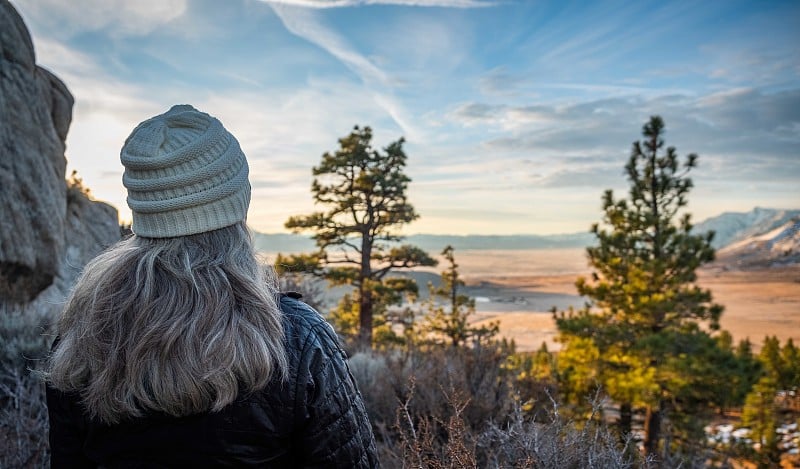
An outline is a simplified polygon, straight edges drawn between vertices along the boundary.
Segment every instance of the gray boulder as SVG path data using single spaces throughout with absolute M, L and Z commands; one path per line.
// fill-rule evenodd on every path
M 0 303 L 5 307 L 12 304 L 32 306 L 31 302 L 39 296 L 53 303 L 67 293 L 83 265 L 103 249 L 119 239 L 116 209 L 106 204 L 90 201 L 82 193 L 68 199 L 65 179 L 66 163 L 64 155 L 65 141 L 72 117 L 73 98 L 66 86 L 52 73 L 36 65 L 31 37 L 20 16 L 7 0 L 0 0 Z
M 58 268 L 51 284 L 31 301 L 22 305 L 6 305 L 5 312 L 8 315 L 20 314 L 26 317 L 31 324 L 47 325 L 56 319 L 63 308 L 66 299 L 85 265 L 100 252 L 120 240 L 120 229 L 118 223 L 118 214 L 116 208 L 103 202 L 91 201 L 83 194 L 72 192 L 67 198 L 67 211 L 63 249 L 59 256 Z

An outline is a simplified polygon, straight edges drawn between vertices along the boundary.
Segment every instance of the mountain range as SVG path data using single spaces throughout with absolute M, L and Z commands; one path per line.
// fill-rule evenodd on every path
M 800 262 L 798 223 L 800 219 L 800 210 L 783 210 L 758 207 L 748 212 L 727 212 L 696 224 L 693 229 L 694 233 L 716 232 L 712 244 L 719 251 L 719 259 L 736 259 L 743 256 L 753 262 L 765 262 L 769 259 L 780 257 L 787 262 Z M 417 234 L 406 237 L 404 241 L 433 253 L 437 253 L 450 244 L 457 250 L 516 250 L 567 248 L 581 248 L 592 245 L 595 241 L 594 235 L 588 232 L 552 235 L 443 235 Z M 268 234 L 255 232 L 254 237 L 256 249 L 265 252 L 299 253 L 314 251 L 314 240 L 307 236 L 282 233 Z M 744 248 L 747 252 L 739 253 Z
M 728 245 L 717 251 L 717 262 L 740 269 L 745 269 L 757 267 L 776 267 L 795 264 L 800 264 L 800 217 L 796 217 L 760 235 L 750 236 Z
M 715 235 L 712 244 L 717 250 L 751 237 L 755 237 L 774 230 L 779 227 L 794 219 L 800 218 L 800 210 L 779 210 L 756 207 L 749 212 L 726 212 L 714 217 L 705 220 L 695 225 L 693 231 L 699 233 L 710 231 L 714 231 Z

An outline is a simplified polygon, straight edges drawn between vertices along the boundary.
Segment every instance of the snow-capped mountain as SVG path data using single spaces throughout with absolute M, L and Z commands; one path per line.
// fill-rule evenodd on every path
M 770 232 L 784 225 L 788 222 L 800 216 L 800 210 L 783 210 L 762 208 L 758 207 L 749 212 L 727 212 L 699 223 L 693 228 L 693 233 L 704 233 L 712 230 L 716 233 L 712 244 L 715 248 L 720 249 L 742 240 Z
M 763 234 L 748 237 L 728 245 L 717 252 L 717 261 L 742 268 L 753 267 L 772 267 L 800 263 L 800 215 Z

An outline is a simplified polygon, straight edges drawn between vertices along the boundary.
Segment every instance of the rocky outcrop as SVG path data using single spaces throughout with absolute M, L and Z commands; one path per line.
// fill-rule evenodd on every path
M 22 19 L 7 0 L 0 1 L 0 303 L 27 304 L 47 289 L 48 302 L 67 291 L 79 269 L 103 248 L 119 239 L 116 210 L 108 205 L 90 201 L 81 195 L 68 203 L 65 178 L 66 162 L 64 155 L 66 137 L 71 122 L 73 98 L 66 86 L 52 73 L 36 65 L 32 39 Z
M 85 265 L 104 249 L 120 239 L 120 229 L 118 223 L 117 209 L 106 203 L 89 200 L 85 195 L 74 192 L 67 197 L 67 211 L 64 242 L 57 271 L 51 284 L 32 301 L 23 305 L 23 311 L 33 320 L 46 323 L 53 320 L 60 312 L 66 298 Z M 6 313 L 11 311 L 8 307 Z
M 66 292 L 72 286 L 85 265 L 105 248 L 120 240 L 120 229 L 118 221 L 118 213 L 116 208 L 106 203 L 91 200 L 80 194 L 68 198 L 67 209 L 67 223 L 65 229 L 65 250 L 62 258 L 64 262 L 55 280 L 62 283 L 62 291 Z

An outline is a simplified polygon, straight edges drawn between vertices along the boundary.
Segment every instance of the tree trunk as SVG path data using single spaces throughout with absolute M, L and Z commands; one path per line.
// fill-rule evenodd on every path
M 658 456 L 658 448 L 661 437 L 660 433 L 663 415 L 662 404 L 660 401 L 658 407 L 648 406 L 647 409 L 645 421 L 645 438 L 644 445 L 645 451 L 648 456 Z
M 369 282 L 372 276 L 371 261 L 372 242 L 368 232 L 362 232 L 361 243 L 361 265 L 359 279 L 359 327 L 358 348 L 361 350 L 369 350 L 372 346 L 373 316 L 372 286 Z
M 359 287 L 359 327 L 358 348 L 361 350 L 369 350 L 372 345 L 373 316 L 372 313 L 372 292 L 370 288 L 362 283 Z
M 619 428 L 621 436 L 623 441 L 630 435 L 632 428 L 632 406 L 629 402 L 625 402 L 620 404 L 619 417 Z

